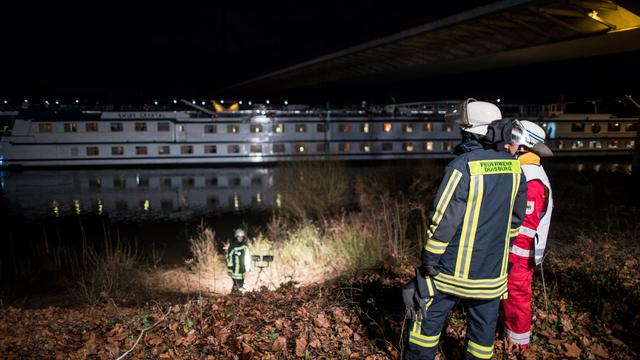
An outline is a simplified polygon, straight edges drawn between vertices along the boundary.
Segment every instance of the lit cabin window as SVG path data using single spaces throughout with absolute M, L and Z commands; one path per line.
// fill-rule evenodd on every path
M 602 144 L 601 141 L 594 140 L 590 140 L 592 141 L 589 141 L 589 148 L 592 149 L 600 149 L 602 148 Z
M 620 132 L 621 128 L 621 126 L 619 122 L 610 122 L 609 124 L 608 122 L 607 130 L 610 132 Z
M 453 126 L 450 124 L 445 123 L 444 125 L 443 123 L 442 130 L 445 132 L 452 132 L 453 130 Z
M 147 124 L 144 122 L 137 122 L 134 124 L 134 128 L 136 132 L 146 132 L 147 130 Z
M 300 154 L 302 153 L 306 153 L 307 151 L 307 145 L 305 144 L 295 144 L 295 152 Z
M 625 147 L 630 148 L 634 148 L 635 146 L 635 140 L 630 140 L 627 142 L 627 146 Z
M 323 132 L 327 132 L 327 125 L 328 124 L 320 123 L 316 125 L 316 132 L 323 133 Z
M 64 123 L 64 132 L 77 132 L 77 124 L 74 122 L 70 123 Z
M 408 133 L 412 133 L 414 128 L 413 129 L 413 124 L 409 123 L 406 123 L 402 125 L 402 128 L 403 132 Z
M 319 153 L 325 153 L 327 150 L 327 144 L 325 143 L 317 143 L 316 146 L 316 152 Z
M 339 125 L 339 131 L 342 133 L 347 133 L 351 132 L 352 126 L 352 125 L 347 123 L 343 123 Z
M 277 124 L 273 124 L 273 132 L 276 133 L 283 133 L 284 131 L 284 124 L 280 123 L 275 123 Z
M 580 149 L 584 148 L 584 142 L 580 140 L 579 140 L 572 142 L 572 149 Z
M 563 140 L 558 140 L 560 141 L 557 141 L 556 147 L 559 149 L 564 149 L 565 145 Z
M 274 143 L 272 146 L 272 152 L 275 153 L 284 153 L 285 151 L 285 144 L 283 143 Z
M 123 130 L 123 124 L 119 122 L 115 122 L 110 124 L 110 128 L 112 132 L 122 132 Z
M 169 155 L 170 153 L 170 146 L 166 145 L 162 145 L 158 147 L 158 154 L 161 155 Z
M 607 142 L 607 147 L 610 148 L 618 148 L 619 146 L 619 141 L 617 140 L 611 140 Z
M 443 145 L 443 150 L 446 151 L 452 151 L 453 147 L 452 143 L 448 142 L 444 142 Z
M 625 131 L 635 131 L 634 128 L 633 123 L 627 123 L 625 127 Z
M 123 146 L 114 146 L 112 147 L 111 148 L 111 154 L 117 156 L 124 155 L 124 150 Z
M 382 147 L 381 145 L 382 151 L 392 151 L 393 149 L 393 143 L 387 142 L 383 143 L 382 142 Z
M 339 150 L 339 152 L 345 153 L 349 153 L 351 150 L 351 144 L 349 143 L 340 143 L 338 148 Z
M 98 124 L 94 122 L 90 122 L 85 124 L 85 131 L 88 132 L 97 132 L 98 130 Z
M 194 150 L 192 145 L 182 145 L 181 148 L 181 154 L 193 154 Z
M 383 127 L 382 127 L 384 132 L 391 132 L 392 130 L 392 123 L 386 122 L 387 123 L 383 123 Z
M 231 133 L 235 134 L 240 132 L 240 129 L 238 125 L 227 125 L 227 133 Z
M 571 131 L 574 132 L 584 132 L 585 128 L 585 124 L 581 122 L 577 123 L 572 123 L 572 126 Z
M 38 125 L 38 129 L 40 133 L 51 133 L 52 131 L 52 124 L 50 123 L 39 123 Z
M 428 142 L 424 142 L 424 150 L 427 151 L 433 151 L 433 142 L 431 141 L 426 141 Z
M 250 147 L 250 152 L 253 153 L 262 153 L 262 145 L 260 144 L 251 144 Z
M 89 156 L 98 156 L 99 154 L 99 148 L 97 147 L 87 147 L 86 150 L 86 155 Z
M 591 126 L 591 132 L 595 134 L 599 133 L 601 131 L 601 127 L 600 124 L 596 123 L 592 123 Z
M 297 133 L 303 133 L 307 131 L 307 127 L 306 124 L 296 124 L 295 127 Z
M 161 122 L 157 123 L 157 131 L 160 132 L 168 132 L 170 129 L 170 124 L 167 122 Z
M 414 146 L 412 142 L 404 142 L 403 145 L 403 150 L 407 152 L 413 152 L 414 148 Z
M 422 131 L 425 132 L 432 132 L 433 130 L 433 124 L 431 123 L 426 123 L 422 125 Z
M 148 154 L 148 150 L 146 146 L 137 146 L 135 147 L 136 151 L 136 155 L 146 155 Z
M 228 145 L 227 148 L 227 153 L 233 153 L 231 154 L 239 153 L 240 151 L 240 146 L 238 145 Z
M 370 131 L 370 123 L 364 123 L 360 125 L 361 132 L 364 133 L 369 133 Z
M 207 154 L 213 154 L 217 153 L 217 146 L 215 145 L 205 145 L 204 148 L 204 153 Z
M 212 124 L 209 124 L 204 126 L 204 133 L 207 134 L 212 134 L 217 133 L 217 126 Z
M 263 129 L 262 125 L 258 124 L 252 124 L 250 127 L 251 134 L 252 133 L 260 133 L 264 130 Z
M 366 153 L 371 152 L 371 144 L 369 143 L 361 143 L 360 146 L 361 151 Z

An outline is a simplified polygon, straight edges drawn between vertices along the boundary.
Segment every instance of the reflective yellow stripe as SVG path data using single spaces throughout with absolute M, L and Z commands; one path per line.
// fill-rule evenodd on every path
M 468 352 L 476 357 L 483 359 L 491 359 L 491 358 L 493 354 L 493 345 L 489 346 L 483 346 L 473 342 L 473 341 L 469 340 L 467 346 L 467 350 Z
M 520 163 L 516 160 L 483 160 L 479 161 L 471 161 L 468 163 L 470 171 L 470 175 L 499 174 L 510 173 L 521 173 Z
M 410 342 L 422 347 L 433 347 L 437 346 L 439 341 L 440 333 L 436 335 L 432 336 L 421 335 L 421 321 L 414 321 L 414 324 L 409 334 L 409 342 Z
M 435 290 L 433 287 L 433 285 L 431 279 L 427 279 L 426 281 L 428 289 L 429 295 L 435 296 Z M 433 298 L 432 297 L 429 301 L 428 305 L 427 303 L 427 309 L 431 302 L 432 302 Z
M 515 236 L 519 235 L 520 229 L 520 227 L 512 229 L 510 231 L 510 237 L 517 237 Z
M 434 234 L 439 224 L 442 219 L 454 192 L 462 176 L 461 172 L 455 169 L 453 169 L 446 186 L 439 199 L 435 210 L 431 220 L 431 224 L 427 233 L 427 238 L 430 239 Z
M 468 247 L 472 237 L 475 237 L 475 231 L 474 220 L 476 211 L 479 211 L 480 204 L 477 197 L 479 190 L 480 176 L 472 176 L 470 181 L 469 192 L 465 213 L 463 220 L 463 224 L 458 251 L 455 270 L 454 272 L 455 276 L 463 278 L 468 277 L 464 272 L 467 260 L 470 260 L 473 250 Z
M 484 176 L 482 175 L 477 176 L 478 187 L 476 197 L 474 200 L 475 204 L 476 204 L 473 213 L 472 226 L 469 238 L 468 239 L 467 252 L 468 252 L 464 266 L 463 277 L 468 279 L 469 275 L 470 267 L 471 260 L 473 256 L 473 251 L 476 235 L 480 210 L 483 198 L 484 181 L 483 183 Z
M 467 288 L 482 288 L 495 287 L 503 285 L 507 280 L 507 275 L 492 279 L 463 279 L 453 276 L 442 273 L 440 273 L 434 277 L 434 280 L 439 280 L 448 284 L 454 285 Z
M 441 254 L 445 252 L 446 248 L 448 245 L 448 243 L 444 242 L 437 241 L 429 238 L 425 247 L 425 250 L 431 252 L 435 254 Z
M 505 241 L 503 253 L 503 257 L 501 271 L 501 276 L 507 275 L 506 274 L 508 262 L 508 254 L 510 242 L 511 234 L 511 225 L 513 214 L 513 209 L 519 186 L 520 180 L 520 174 L 512 174 L 512 184 L 511 199 L 509 214 L 509 220 L 507 226 L 507 233 L 505 237 Z
M 500 297 L 503 293 L 507 291 L 506 283 L 494 289 L 483 289 L 477 290 L 459 287 L 441 282 L 442 281 L 435 280 L 436 288 L 440 291 L 449 294 L 467 298 L 488 299 L 492 299 Z

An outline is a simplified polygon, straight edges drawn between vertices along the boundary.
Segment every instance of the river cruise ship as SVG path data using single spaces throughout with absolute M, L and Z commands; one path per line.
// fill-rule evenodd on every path
M 83 166 L 121 166 L 266 163 L 302 159 L 382 160 L 453 157 L 452 152 L 460 137 L 459 129 L 443 120 L 447 109 L 458 101 L 428 102 L 390 105 L 383 107 L 359 107 L 327 110 L 298 105 L 278 107 L 260 105 L 223 107 L 213 101 L 209 108 L 184 101 L 185 107 L 166 108 L 124 109 L 113 106 L 100 108 L 66 107 L 27 108 L 0 112 L 4 128 L 0 144 L 0 159 L 4 167 Z M 633 151 L 636 135 L 634 124 L 638 118 L 618 118 L 609 114 L 566 114 L 538 106 L 501 106 L 504 115 L 535 121 L 547 129 L 550 148 L 558 155 L 630 155 Z

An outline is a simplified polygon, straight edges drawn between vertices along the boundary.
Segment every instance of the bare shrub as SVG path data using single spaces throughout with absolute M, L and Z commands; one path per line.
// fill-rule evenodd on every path
M 190 246 L 190 250 L 193 256 L 193 260 L 199 270 L 217 270 L 225 267 L 220 255 L 216 251 L 214 241 L 215 243 L 215 233 L 212 229 L 201 222 L 197 229 L 196 235 L 189 239 Z

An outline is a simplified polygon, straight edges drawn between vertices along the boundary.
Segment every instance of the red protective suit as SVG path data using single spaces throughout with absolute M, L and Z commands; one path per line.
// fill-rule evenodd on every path
M 505 319 L 505 334 L 513 343 L 520 344 L 524 349 L 529 344 L 531 325 L 531 284 L 535 265 L 533 256 L 535 244 L 534 239 L 541 219 L 547 211 L 550 191 L 540 180 L 532 180 L 527 182 L 528 190 L 526 216 L 521 226 L 519 235 L 514 240 L 509 257 L 509 261 L 511 268 L 507 279 L 508 293 L 508 298 L 502 302 Z M 539 165 L 539 158 L 537 160 Z

